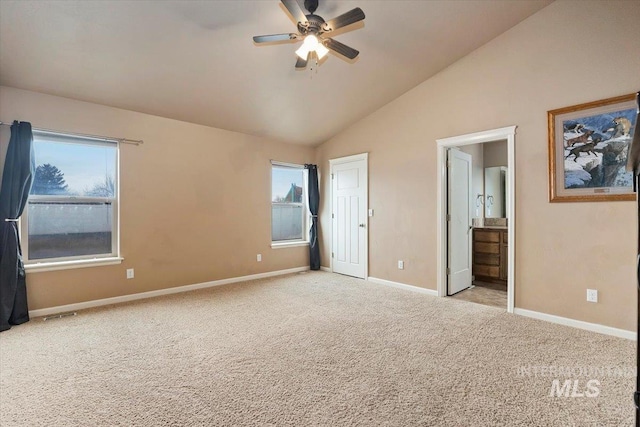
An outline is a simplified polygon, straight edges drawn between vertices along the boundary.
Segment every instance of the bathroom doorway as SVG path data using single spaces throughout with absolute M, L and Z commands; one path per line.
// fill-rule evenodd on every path
M 508 312 L 513 312 L 514 304 L 515 201 L 514 194 L 515 158 L 514 154 L 515 126 L 437 140 L 438 152 L 438 295 L 506 308 Z M 464 153 L 472 158 L 472 175 L 468 197 L 468 225 L 461 225 L 468 230 L 468 244 L 471 248 L 469 261 L 473 266 L 469 286 L 450 286 L 452 271 L 450 263 L 452 251 L 460 254 L 460 240 L 449 234 L 452 218 L 462 218 L 450 209 L 460 209 L 460 203 L 450 204 L 450 189 L 448 160 L 451 150 Z

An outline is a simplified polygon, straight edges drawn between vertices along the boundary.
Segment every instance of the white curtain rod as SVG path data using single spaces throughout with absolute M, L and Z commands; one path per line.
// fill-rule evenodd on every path
M 271 162 L 273 166 L 279 166 L 298 169 L 303 169 L 305 168 L 304 165 L 290 163 L 277 161 L 272 159 Z
M 135 145 L 137 146 L 142 144 L 145 142 L 142 140 L 134 140 L 126 138 L 107 137 L 103 136 L 94 135 L 59 131 L 40 128 L 33 127 L 32 129 L 35 131 L 39 131 L 62 135 L 69 135 L 73 136 L 90 138 L 95 139 L 107 141 L 117 141 L 123 143 Z M 1 122 L 0 120 L 0 125 L 11 126 L 11 123 Z

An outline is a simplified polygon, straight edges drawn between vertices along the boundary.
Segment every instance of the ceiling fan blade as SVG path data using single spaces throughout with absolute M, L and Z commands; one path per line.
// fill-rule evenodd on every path
M 330 38 L 323 39 L 323 44 L 328 48 L 341 55 L 346 57 L 350 59 L 354 59 L 359 55 L 359 51 L 352 48 L 342 43 Z
M 293 40 L 297 38 L 297 34 L 293 33 L 287 34 L 280 34 L 270 35 L 254 36 L 253 39 L 255 43 L 262 43 L 273 42 L 286 41 Z
M 281 0 L 282 3 L 296 21 L 303 23 L 307 22 L 307 19 L 303 11 L 300 6 L 296 0 Z
M 355 8 L 350 11 L 343 14 L 337 17 L 326 22 L 323 26 L 323 30 L 326 32 L 330 32 L 349 25 L 360 21 L 365 19 L 365 15 L 361 8 Z
M 297 69 L 303 69 L 307 67 L 308 60 L 310 55 L 310 52 L 309 52 L 306 59 L 303 59 L 299 57 L 298 56 L 297 61 L 295 67 Z

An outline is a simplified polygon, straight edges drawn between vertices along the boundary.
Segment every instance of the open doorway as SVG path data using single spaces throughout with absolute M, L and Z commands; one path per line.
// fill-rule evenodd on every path
M 438 152 L 438 296 L 447 296 L 456 294 L 456 298 L 471 300 L 492 305 L 500 305 L 512 313 L 514 307 L 515 191 L 515 158 L 514 154 L 515 126 L 503 128 L 437 140 Z M 460 158 L 473 159 L 466 162 L 455 160 Z M 459 185 L 466 180 L 467 184 Z

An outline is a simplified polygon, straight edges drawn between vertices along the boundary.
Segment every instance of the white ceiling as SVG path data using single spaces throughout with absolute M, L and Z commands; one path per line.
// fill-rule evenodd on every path
M 355 28 L 334 38 L 360 51 L 360 57 L 352 64 L 333 54 L 315 70 L 298 71 L 294 70 L 296 44 L 257 46 L 251 41 L 254 35 L 295 32 L 295 27 L 278 0 L 225 1 L 0 1 L 0 84 L 117 107 L 299 144 L 315 145 L 323 142 L 353 123 L 389 102 L 547 5 L 552 0 L 378 1 L 367 0 L 347 1 L 322 0 L 316 13 L 327 20 L 360 6 L 367 15 L 363 25 L 353 24 Z

